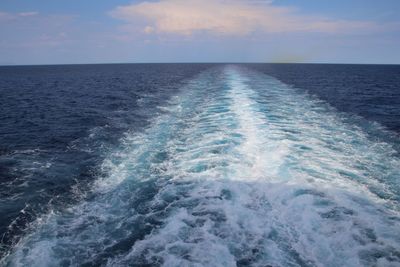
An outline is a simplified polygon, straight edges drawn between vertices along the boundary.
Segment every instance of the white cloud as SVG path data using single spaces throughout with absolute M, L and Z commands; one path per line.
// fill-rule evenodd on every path
M 0 20 L 14 20 L 19 18 L 35 16 L 39 14 L 38 12 L 25 12 L 15 13 L 11 13 L 1 12 L 0 10 Z
M 299 15 L 294 8 L 273 6 L 272 1 L 218 0 L 160 0 L 157 2 L 144 2 L 118 7 L 111 12 L 112 17 L 126 21 L 128 24 L 137 26 L 141 19 L 147 23 L 143 27 L 143 31 L 147 33 L 171 33 L 185 35 L 189 35 L 197 31 L 229 35 L 244 35 L 256 31 L 260 31 L 273 33 L 280 32 L 335 32 L 352 31 L 371 27 L 373 23 L 352 21 L 336 20 L 322 17 Z
M 22 12 L 17 14 L 20 16 L 25 17 L 34 16 L 40 14 L 37 12 Z

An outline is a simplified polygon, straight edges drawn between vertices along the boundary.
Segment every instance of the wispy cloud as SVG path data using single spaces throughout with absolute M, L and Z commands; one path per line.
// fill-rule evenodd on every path
M 39 15 L 39 13 L 35 11 L 22 12 L 16 13 L 9 13 L 0 11 L 0 20 L 14 20 L 20 18 L 26 17 L 30 17 L 34 16 Z
M 31 11 L 29 12 L 22 12 L 18 13 L 18 15 L 24 17 L 35 16 L 39 14 L 38 12 Z
M 195 32 L 208 32 L 216 34 L 233 35 L 245 35 L 256 31 L 260 31 L 272 33 L 283 32 L 325 32 L 330 33 L 335 32 L 354 31 L 374 26 L 369 22 L 337 20 L 324 17 L 300 15 L 294 8 L 273 5 L 272 1 L 218 0 L 161 0 L 157 2 L 144 2 L 118 7 L 111 12 L 112 17 L 122 20 L 135 27 L 140 23 L 140 19 L 144 19 L 145 23 L 141 29 L 146 33 L 171 33 L 185 35 L 189 35 Z
M 0 43 L 0 47 L 6 48 L 15 47 L 13 48 L 22 47 L 38 48 L 62 46 L 69 41 L 67 34 L 71 29 L 74 23 L 73 16 L 61 15 L 45 15 L 32 11 L 28 11 L 24 12 L 16 12 L 12 13 L 8 12 L 0 12 L 0 35 L 4 41 Z

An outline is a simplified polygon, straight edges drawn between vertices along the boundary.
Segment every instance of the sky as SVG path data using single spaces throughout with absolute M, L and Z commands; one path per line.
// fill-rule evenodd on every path
M 0 0 L 0 65 L 108 63 L 179 62 L 263 62 L 302 63 L 337 63 L 400 64 L 400 0 L 146 0 Z

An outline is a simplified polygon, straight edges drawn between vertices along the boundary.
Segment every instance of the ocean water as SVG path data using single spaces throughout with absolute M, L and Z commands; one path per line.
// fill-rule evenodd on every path
M 400 160 L 399 156 L 400 110 L 400 66 L 240 64 L 127 64 L 119 65 L 44 66 L 38 67 L 0 67 L 0 206 L 1 266 L 400 266 Z

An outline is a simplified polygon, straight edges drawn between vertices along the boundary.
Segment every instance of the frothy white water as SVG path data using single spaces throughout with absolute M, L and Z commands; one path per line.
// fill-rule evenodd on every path
M 368 265 L 395 266 L 400 263 L 400 241 L 398 201 L 399 162 L 389 144 L 375 142 L 358 127 L 345 123 L 337 114 L 323 103 L 297 91 L 268 76 L 230 66 L 204 75 L 192 81 L 143 135 L 127 135 L 120 151 L 103 164 L 111 175 L 95 183 L 99 196 L 61 213 L 49 215 L 32 234 L 26 236 L 7 260 L 8 265 L 52 266 L 81 264 L 119 266 L 129 265 L 200 266 L 351 266 Z

